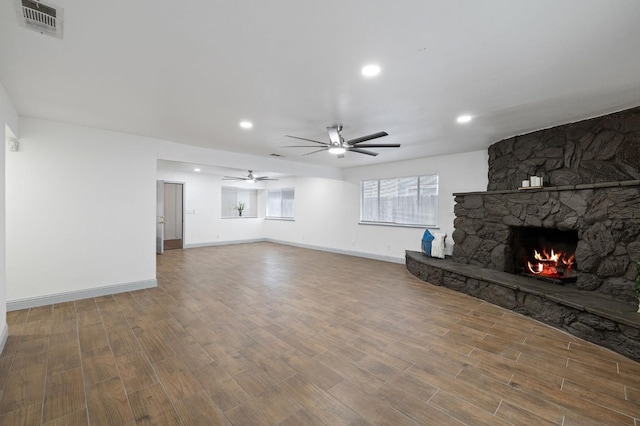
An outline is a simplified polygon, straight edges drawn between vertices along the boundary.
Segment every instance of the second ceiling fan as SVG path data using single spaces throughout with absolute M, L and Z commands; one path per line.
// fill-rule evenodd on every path
M 248 174 L 249 175 L 241 177 L 225 176 L 224 175 L 223 180 L 231 180 L 244 181 L 249 183 L 253 183 L 259 181 L 276 181 L 279 179 L 270 178 L 267 176 L 258 177 L 254 176 L 253 172 L 252 170 L 248 170 Z
M 302 155 L 310 155 L 318 152 L 325 151 L 336 154 L 338 158 L 343 158 L 345 152 L 349 151 L 372 156 L 378 156 L 377 152 L 370 151 L 362 148 L 397 148 L 401 146 L 400 144 L 385 144 L 365 143 L 365 142 L 389 135 L 384 131 L 345 141 L 341 134 L 342 129 L 341 125 L 331 126 L 326 128 L 329 135 L 330 142 L 323 142 L 295 136 L 285 135 L 287 137 L 312 142 L 323 146 L 320 148 Z M 297 145 L 295 146 L 285 146 L 285 147 L 308 148 L 318 148 L 318 146 L 306 145 Z

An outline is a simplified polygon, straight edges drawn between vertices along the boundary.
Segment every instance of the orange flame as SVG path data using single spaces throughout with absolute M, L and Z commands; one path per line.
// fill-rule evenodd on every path
M 559 278 L 567 274 L 573 265 L 575 260 L 574 254 L 568 255 L 561 252 L 555 252 L 553 249 L 548 253 L 545 247 L 541 253 L 534 249 L 534 256 L 535 262 L 527 261 L 527 267 L 530 273 L 553 278 Z M 558 271 L 559 266 L 564 271 Z

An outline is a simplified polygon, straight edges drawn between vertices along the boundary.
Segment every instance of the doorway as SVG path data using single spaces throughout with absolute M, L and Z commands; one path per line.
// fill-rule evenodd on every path
M 157 211 L 158 220 L 157 223 L 157 252 L 161 253 L 165 250 L 183 248 L 184 220 L 183 214 L 184 194 L 184 183 L 158 181 L 157 184 Z

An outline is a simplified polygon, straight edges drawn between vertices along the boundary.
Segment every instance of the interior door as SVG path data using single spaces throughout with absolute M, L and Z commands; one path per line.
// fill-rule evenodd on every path
M 156 251 L 158 254 L 162 254 L 164 250 L 164 223 L 165 219 L 164 214 L 164 181 L 158 180 L 157 183 L 157 194 L 156 217 Z
M 183 247 L 183 183 L 164 182 L 164 249 L 178 249 Z

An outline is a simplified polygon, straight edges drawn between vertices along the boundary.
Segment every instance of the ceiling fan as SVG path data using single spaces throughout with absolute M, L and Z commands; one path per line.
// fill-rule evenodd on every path
M 370 140 L 386 136 L 389 134 L 383 131 L 353 139 L 345 141 L 341 134 L 343 128 L 340 124 L 331 127 L 327 127 L 327 131 L 329 135 L 330 142 L 323 142 L 295 136 L 285 135 L 287 137 L 307 141 L 322 145 L 322 148 L 302 155 L 310 155 L 322 151 L 328 151 L 329 153 L 336 154 L 338 158 L 343 158 L 345 152 L 349 151 L 374 156 L 378 156 L 377 152 L 366 150 L 361 148 L 398 148 L 401 144 L 378 144 L 364 143 Z M 298 145 L 296 146 L 285 146 L 283 147 L 310 148 L 318 148 L 317 146 L 307 145 Z
M 223 180 L 230 180 L 245 181 L 249 183 L 254 183 L 258 181 L 275 181 L 279 180 L 277 179 L 270 178 L 266 176 L 258 177 L 254 176 L 253 172 L 252 170 L 248 170 L 248 175 L 245 177 L 239 177 L 225 176 L 224 175 Z

